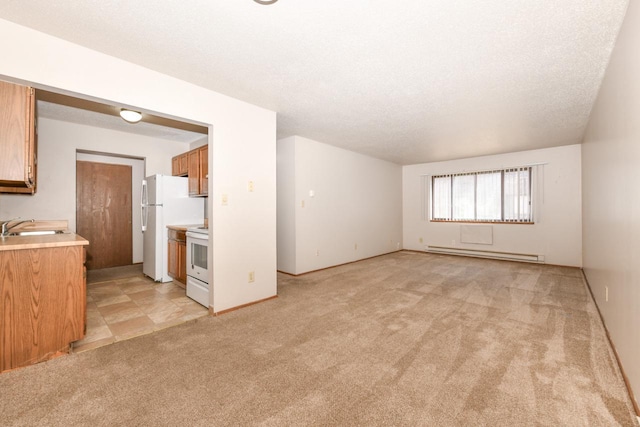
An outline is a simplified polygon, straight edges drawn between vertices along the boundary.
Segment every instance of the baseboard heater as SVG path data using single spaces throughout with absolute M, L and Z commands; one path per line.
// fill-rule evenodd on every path
M 454 255 L 470 256 L 475 257 L 508 260 L 529 262 L 536 263 L 544 263 L 544 255 L 527 254 L 495 251 L 457 248 L 427 245 L 425 248 L 427 252 Z

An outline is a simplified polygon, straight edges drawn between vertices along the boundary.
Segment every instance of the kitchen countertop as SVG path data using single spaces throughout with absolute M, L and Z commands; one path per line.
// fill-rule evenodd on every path
M 198 224 L 193 224 L 173 225 L 167 225 L 166 227 L 173 230 L 180 231 L 187 231 L 188 228 L 198 227 L 202 227 L 205 226 L 202 223 Z
M 0 251 L 34 249 L 83 245 L 89 245 L 88 241 L 77 234 L 69 232 L 60 234 L 33 236 L 16 236 L 0 237 Z

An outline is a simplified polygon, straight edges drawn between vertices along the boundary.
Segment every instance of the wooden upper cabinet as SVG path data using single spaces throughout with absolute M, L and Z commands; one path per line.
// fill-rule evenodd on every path
M 192 150 L 188 152 L 188 158 L 189 196 L 195 197 L 198 196 L 208 196 L 208 146 L 206 145 Z
M 172 176 L 179 176 L 179 164 L 180 164 L 179 160 L 179 156 L 176 156 L 172 158 Z
M 188 153 L 185 153 L 179 156 L 179 174 L 182 176 L 187 176 L 188 172 Z
M 33 194 L 36 190 L 36 160 L 37 138 L 35 122 L 35 92 L 33 88 L 0 81 L 0 153 L 0 192 Z
M 208 146 L 204 146 L 199 148 L 199 159 L 200 163 L 199 180 L 200 195 L 207 196 L 208 194 Z
M 176 156 L 172 158 L 172 176 L 188 176 L 188 153 L 183 153 L 183 154 Z
M 199 150 L 195 149 L 188 152 L 188 167 L 189 171 L 188 176 L 188 182 L 189 196 L 200 196 L 200 167 Z

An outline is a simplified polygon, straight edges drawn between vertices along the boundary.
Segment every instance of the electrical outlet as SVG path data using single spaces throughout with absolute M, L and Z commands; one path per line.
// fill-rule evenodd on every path
M 419 239 L 419 243 L 422 244 L 423 244 L 423 239 L 421 236 Z
M 248 282 L 251 283 L 255 281 L 255 273 L 254 271 L 250 271 L 248 274 Z
M 222 194 L 221 198 L 221 202 L 222 206 L 227 206 L 228 204 L 228 195 L 226 194 Z
M 253 181 L 249 181 L 248 184 L 248 190 L 249 192 L 253 192 L 254 190 L 254 183 Z
M 319 248 L 316 252 L 316 256 L 320 256 L 320 253 Z
M 305 202 L 303 199 L 301 202 L 301 208 L 304 208 L 305 206 Z
M 358 248 L 357 242 L 355 245 L 354 243 L 354 250 L 357 250 Z
M 608 286 L 605 286 L 605 302 L 608 302 L 609 298 L 609 293 Z

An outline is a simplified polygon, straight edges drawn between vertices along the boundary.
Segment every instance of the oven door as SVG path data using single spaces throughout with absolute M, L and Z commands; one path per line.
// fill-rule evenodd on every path
M 195 278 L 205 283 L 208 283 L 208 259 L 207 255 L 208 251 L 208 240 L 206 236 L 199 233 L 188 232 L 186 233 L 187 239 L 187 275 Z

